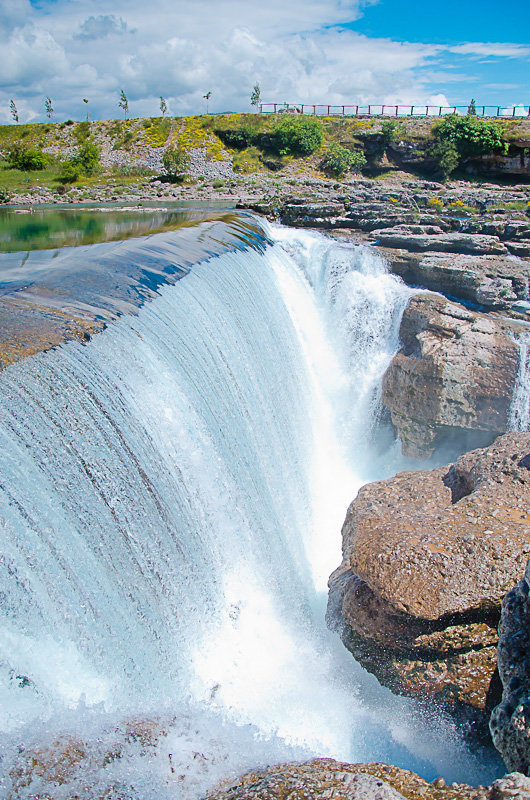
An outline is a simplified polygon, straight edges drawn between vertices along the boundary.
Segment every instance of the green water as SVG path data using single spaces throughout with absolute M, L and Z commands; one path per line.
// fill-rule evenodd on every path
M 226 205 L 217 204 L 198 209 L 196 203 L 193 208 L 186 208 L 181 205 L 177 208 L 165 207 L 121 208 L 100 206 L 92 208 L 79 206 L 43 208 L 0 209 L 0 252 L 10 252 L 49 249 L 125 239 L 171 230 L 210 218 L 216 218 Z

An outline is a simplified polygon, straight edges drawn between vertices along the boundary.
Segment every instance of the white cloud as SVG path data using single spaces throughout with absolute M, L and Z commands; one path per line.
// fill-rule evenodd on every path
M 460 45 L 447 48 L 448 51 L 453 53 L 478 57 L 517 58 L 526 57 L 530 55 L 530 47 L 525 45 L 509 43 L 475 43 L 471 42 Z

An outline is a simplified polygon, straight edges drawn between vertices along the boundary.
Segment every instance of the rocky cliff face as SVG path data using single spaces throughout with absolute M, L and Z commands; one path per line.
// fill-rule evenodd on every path
M 502 701 L 493 711 L 490 722 L 490 729 L 494 743 L 509 769 L 516 769 L 528 775 L 530 768 L 530 579 L 530 562 L 529 560 L 522 580 L 506 596 L 502 605 L 501 623 L 499 629 L 498 668 L 503 687 Z M 530 454 L 526 462 L 530 471 Z M 530 492 L 527 500 L 530 505 Z
M 481 435 L 484 444 L 508 429 L 510 405 L 520 360 L 519 347 L 514 339 L 519 331 L 518 324 L 469 310 L 438 295 L 423 293 L 412 298 L 403 316 L 400 331 L 402 347 L 391 363 L 383 379 L 383 403 L 390 409 L 393 423 L 401 439 L 404 454 L 415 459 L 428 458 L 447 437 L 461 437 L 467 432 Z
M 521 572 L 530 553 L 530 433 L 513 433 L 500 437 L 491 447 L 466 453 L 455 464 L 430 471 L 402 473 L 393 478 L 363 487 L 349 509 L 343 528 L 343 562 L 330 579 L 328 623 L 341 630 L 343 641 L 356 658 L 394 691 L 423 698 L 430 697 L 455 710 L 470 712 L 478 719 L 489 712 L 500 696 L 495 676 L 497 627 L 502 598 Z

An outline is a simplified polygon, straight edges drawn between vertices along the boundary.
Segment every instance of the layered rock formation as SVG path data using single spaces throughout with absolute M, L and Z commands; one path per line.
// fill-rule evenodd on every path
M 530 579 L 530 561 L 528 561 L 523 579 L 506 596 L 503 602 L 501 620 L 499 630 L 498 667 L 503 686 L 502 702 L 493 710 L 490 722 L 490 729 L 494 743 L 509 769 L 516 769 L 528 775 L 530 768 Z M 530 454 L 525 462 L 530 471 Z M 527 500 L 530 506 L 530 495 Z
M 448 787 L 442 778 L 437 778 L 431 784 L 410 771 L 379 763 L 353 764 L 339 762 L 328 758 L 312 760 L 304 763 L 286 763 L 251 772 L 241 777 L 229 786 L 209 793 L 204 800 L 284 800 L 288 798 L 325 798 L 342 800 L 462 800 L 530 800 L 530 779 L 515 772 L 498 780 L 488 787 L 474 787 L 464 784 L 452 784 Z
M 501 437 L 488 448 L 467 453 L 451 466 L 423 472 L 403 472 L 394 478 L 364 486 L 349 508 L 343 529 L 343 562 L 330 579 L 328 623 L 341 630 L 343 641 L 362 665 L 374 673 L 380 681 L 396 692 L 423 698 L 430 697 L 456 711 L 465 711 L 480 720 L 499 700 L 500 688 L 495 678 L 496 662 L 497 626 L 502 598 L 520 574 L 530 553 L 530 433 L 513 433 Z
M 429 457 L 440 444 L 449 437 L 460 437 L 467 432 L 483 437 L 473 440 L 477 444 L 485 444 L 508 428 L 511 399 L 519 367 L 520 353 L 515 337 L 520 332 L 518 324 L 469 310 L 438 295 L 423 293 L 412 298 L 403 316 L 400 331 L 402 347 L 392 361 L 383 379 L 383 403 L 390 409 L 393 423 L 401 439 L 403 453 L 411 458 L 422 459 Z

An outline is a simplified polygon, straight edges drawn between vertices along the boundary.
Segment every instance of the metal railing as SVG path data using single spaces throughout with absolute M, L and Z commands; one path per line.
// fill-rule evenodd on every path
M 406 105 L 373 104 L 365 105 L 334 105 L 287 103 L 265 103 L 260 105 L 260 113 L 283 113 L 306 114 L 317 116 L 383 116 L 406 117 L 439 117 L 448 114 L 455 114 L 464 115 L 470 112 L 470 105 L 460 106 Z M 476 116 L 485 117 L 512 118 L 530 117 L 530 106 L 514 106 L 507 108 L 502 106 L 476 105 L 475 110 Z

